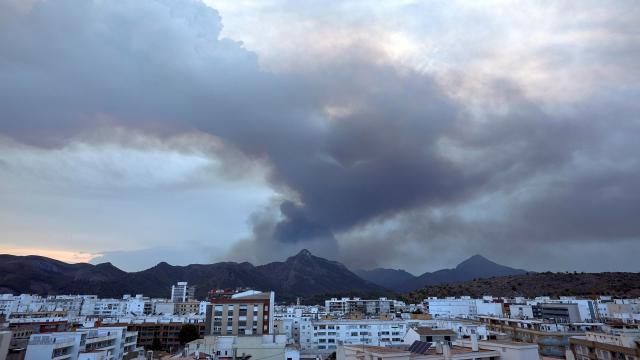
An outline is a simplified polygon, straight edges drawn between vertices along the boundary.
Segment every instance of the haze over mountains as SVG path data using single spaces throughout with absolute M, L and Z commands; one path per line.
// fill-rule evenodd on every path
M 433 272 L 427 272 L 418 276 L 415 276 L 403 270 L 385 269 L 379 268 L 371 270 L 357 270 L 356 272 L 361 278 L 377 284 L 384 287 L 401 293 L 410 291 L 428 286 L 468 281 L 473 279 L 526 274 L 527 270 L 517 269 L 501 265 L 491 261 L 480 255 L 475 255 L 462 262 L 452 269 L 444 269 Z

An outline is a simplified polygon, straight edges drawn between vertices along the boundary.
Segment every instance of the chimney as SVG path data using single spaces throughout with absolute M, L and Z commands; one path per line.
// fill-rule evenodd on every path
M 472 333 L 474 334 L 471 334 L 471 347 L 473 352 L 477 352 L 479 351 L 478 344 L 478 336 L 476 333 Z
M 445 342 L 443 345 L 443 351 L 444 359 L 447 360 L 451 359 L 451 350 L 450 346 L 448 342 Z
M 438 341 L 437 343 L 436 341 L 436 353 L 438 354 L 442 354 L 443 352 L 443 347 L 442 342 Z

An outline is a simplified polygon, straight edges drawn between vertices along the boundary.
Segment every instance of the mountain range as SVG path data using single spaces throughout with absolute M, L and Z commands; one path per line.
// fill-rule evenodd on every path
M 76 293 L 94 294 L 100 297 L 119 297 L 125 294 L 142 294 L 153 297 L 168 297 L 171 285 L 179 281 L 186 281 L 195 286 L 197 298 L 204 298 L 210 289 L 223 288 L 250 287 L 259 290 L 275 290 L 280 300 L 293 300 L 297 295 L 302 297 L 321 294 L 343 295 L 364 294 L 372 296 L 386 296 L 392 294 L 389 290 L 360 278 L 340 263 L 315 256 L 306 250 L 302 251 L 282 262 L 274 262 L 258 266 L 247 263 L 224 262 L 212 264 L 195 264 L 184 266 L 175 266 L 162 262 L 151 268 L 142 271 L 129 273 L 121 270 L 109 263 L 95 265 L 83 263 L 71 264 L 40 256 L 24 256 L 0 255 L 0 292 L 50 294 L 71 294 Z
M 110 263 L 103 263 L 95 265 L 83 263 L 71 264 L 40 256 L 24 256 L 0 255 L 0 292 L 25 293 L 35 293 L 45 295 L 82 293 L 93 294 L 103 297 L 119 297 L 125 294 L 142 294 L 153 297 L 168 297 L 171 285 L 179 281 L 186 281 L 196 286 L 198 298 L 204 298 L 208 290 L 218 288 L 250 287 L 259 290 L 275 290 L 280 300 L 292 300 L 296 297 L 309 298 L 313 296 L 391 296 L 394 292 L 406 292 L 430 285 L 462 281 L 491 276 L 516 275 L 527 272 L 496 264 L 478 255 L 469 258 L 453 269 L 447 269 L 415 276 L 403 270 L 379 269 L 352 272 L 343 264 L 312 255 L 308 250 L 303 250 L 284 261 L 255 266 L 247 262 L 223 262 L 211 264 L 193 264 L 185 266 L 175 266 L 162 262 L 151 268 L 137 272 L 124 272 Z
M 413 291 L 400 297 L 405 301 L 412 303 L 418 302 L 427 297 L 469 296 L 476 298 L 487 295 L 510 297 L 516 296 L 533 297 L 545 295 L 553 297 L 566 296 L 576 296 L 592 298 L 598 295 L 607 295 L 622 298 L 635 298 L 640 297 L 640 273 L 624 272 L 607 272 L 597 273 L 543 272 L 541 273 L 528 273 L 524 275 L 513 275 L 479 279 L 468 281 L 430 286 Z
M 527 270 L 517 269 L 498 264 L 480 255 L 475 255 L 462 262 L 452 269 L 444 269 L 433 272 L 427 272 L 418 276 L 415 276 L 403 270 L 378 268 L 371 270 L 356 270 L 355 273 L 362 278 L 379 285 L 397 292 L 403 293 L 429 286 L 467 281 L 479 278 L 486 278 L 513 275 L 520 275 L 528 273 Z

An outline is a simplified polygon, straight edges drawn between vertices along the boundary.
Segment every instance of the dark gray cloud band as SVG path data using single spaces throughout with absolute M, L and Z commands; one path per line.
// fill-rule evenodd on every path
M 104 127 L 118 126 L 163 137 L 196 131 L 214 135 L 249 157 L 264 160 L 269 164 L 271 184 L 283 194 L 276 216 L 253 216 L 254 238 L 240 245 L 238 253 L 254 247 L 260 260 L 282 257 L 281 248 L 309 247 L 355 264 L 359 248 L 340 244 L 353 236 L 353 231 L 387 221 L 401 223 L 405 229 L 416 229 L 415 223 L 431 224 L 419 237 L 396 231 L 370 244 L 377 246 L 412 246 L 421 242 L 446 244 L 447 251 L 456 251 L 456 244 L 475 249 L 474 242 L 488 249 L 512 242 L 539 243 L 640 241 L 638 187 L 640 176 L 638 126 L 637 72 L 562 110 L 550 109 L 529 98 L 512 81 L 498 80 L 480 85 L 475 104 L 455 96 L 431 75 L 375 62 L 376 51 L 364 44 L 335 61 L 304 73 L 274 74 L 260 70 L 256 55 L 230 39 L 220 39 L 221 19 L 216 12 L 200 2 L 163 0 L 89 2 L 66 0 L 36 3 L 28 10 L 14 2 L 0 3 L 0 103 L 0 132 L 16 140 L 45 147 L 58 146 Z M 453 222 L 434 221 L 433 211 L 465 213 L 465 207 L 483 197 L 501 199 L 501 209 L 486 208 L 497 215 L 490 222 L 456 215 Z M 377 254 L 361 266 L 386 264 L 403 251 Z M 624 68 L 634 61 L 611 65 Z M 627 53 L 637 58 L 638 50 Z M 606 53 L 597 58 L 606 62 Z

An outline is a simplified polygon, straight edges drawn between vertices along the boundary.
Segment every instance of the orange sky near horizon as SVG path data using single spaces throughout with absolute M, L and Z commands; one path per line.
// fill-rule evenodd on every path
M 72 251 L 35 248 L 24 248 L 4 247 L 0 247 L 0 253 L 5 254 L 17 255 L 19 256 L 34 255 L 43 256 L 69 263 L 84 263 L 88 262 L 92 259 L 101 255 L 97 253 L 91 253 Z

